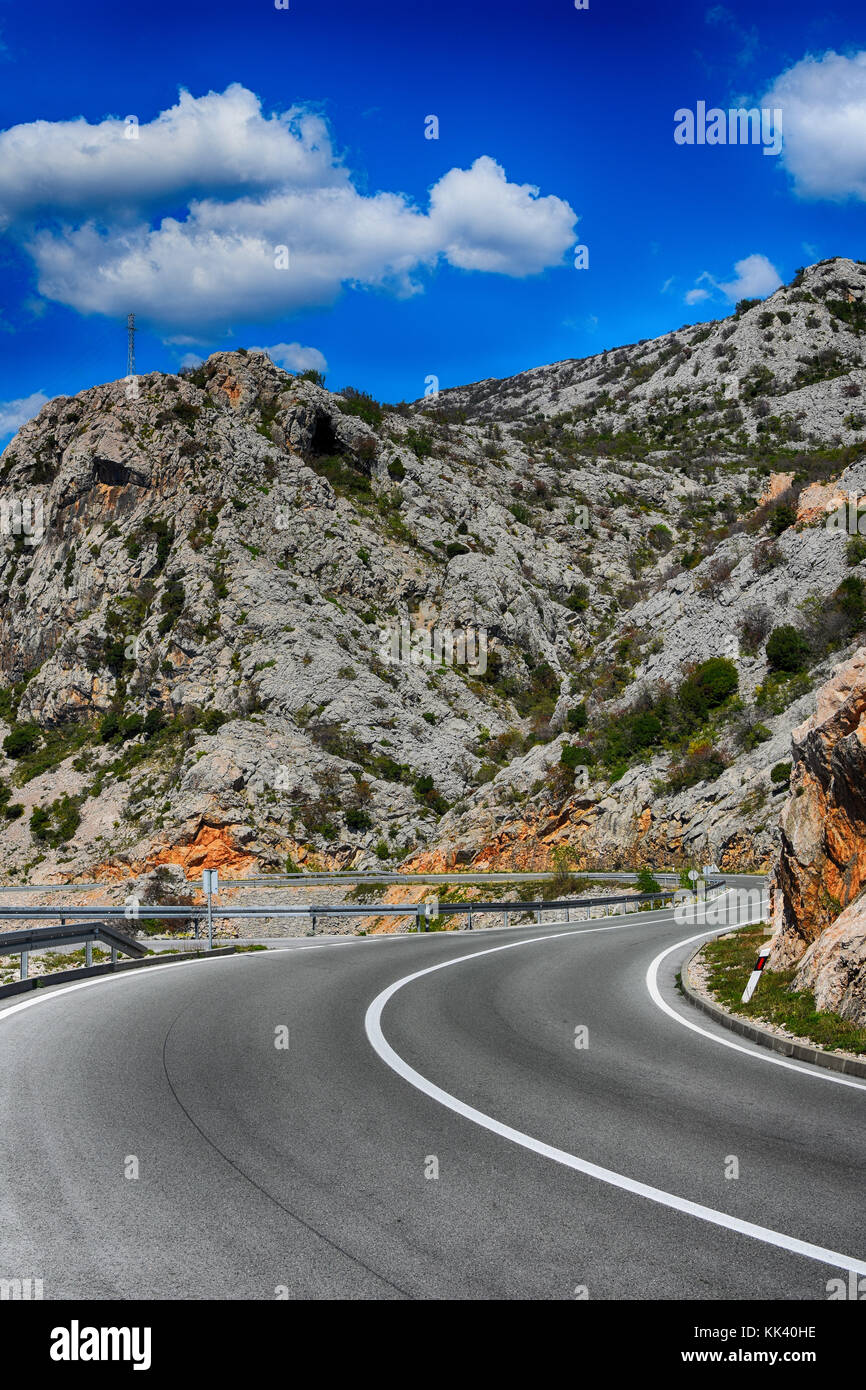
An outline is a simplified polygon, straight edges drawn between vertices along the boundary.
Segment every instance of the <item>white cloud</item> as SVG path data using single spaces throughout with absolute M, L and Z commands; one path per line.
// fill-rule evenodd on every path
M 180 369 L 194 369 L 201 365 L 203 360 L 199 355 L 193 352 L 187 352 L 182 358 L 180 364 Z
M 778 289 L 783 282 L 778 272 L 766 256 L 759 254 L 753 254 L 735 263 L 735 278 L 728 282 L 722 283 L 718 286 L 732 303 L 744 298 L 764 298 Z
M 257 96 L 237 83 L 220 92 L 197 98 L 182 90 L 175 106 L 159 114 L 153 121 L 130 128 L 124 118 L 110 117 L 95 125 L 84 120 L 38 121 L 13 127 L 0 135 L 0 223 L 42 210 L 75 216 L 85 207 L 90 214 L 124 211 L 134 215 L 167 201 L 207 194 L 224 197 L 263 193 L 281 183 L 311 187 L 346 184 L 349 174 L 335 163 L 326 124 L 320 117 L 296 107 L 281 115 L 264 116 Z M 127 138 L 128 129 L 136 130 L 136 138 Z
M 124 138 L 124 121 L 37 123 L 15 127 L 0 137 L 0 215 L 34 258 L 40 294 L 84 312 L 117 316 L 131 309 L 181 342 L 225 328 L 232 320 L 266 320 L 332 302 L 345 286 L 382 288 L 407 296 L 423 289 L 421 274 L 444 260 L 456 268 L 522 277 L 559 263 L 573 241 L 576 215 L 567 203 L 532 186 L 509 183 L 500 164 L 483 155 L 468 169 L 451 169 L 431 187 L 426 213 L 400 193 L 360 194 L 334 155 L 323 120 L 296 107 L 284 116 L 265 116 L 255 95 L 237 84 L 199 99 L 183 92 L 177 105 L 138 129 L 137 139 Z M 164 207 L 185 207 L 184 217 L 159 216 Z M 278 247 L 288 247 L 288 268 L 280 268 Z
M 36 415 L 47 402 L 49 398 L 41 392 L 35 392 L 28 397 L 4 402 L 0 402 L 0 439 L 19 431 L 20 427 Z
M 796 192 L 804 198 L 842 199 L 848 197 L 866 199 L 866 50 L 848 57 L 831 51 L 820 57 L 809 55 L 779 76 L 762 100 L 762 105 L 782 108 L 784 137 L 782 159 L 793 178 Z
M 469 170 L 452 169 L 431 188 L 429 218 L 435 241 L 450 264 L 468 270 L 492 271 L 519 277 L 538 272 L 559 261 L 573 238 L 575 215 L 568 204 L 553 196 L 541 197 L 536 186 L 508 184 L 503 168 L 488 156 L 479 157 Z
M 783 282 L 776 269 L 766 256 L 756 253 L 746 257 L 735 263 L 733 279 L 722 283 L 707 271 L 703 271 L 696 279 L 694 287 L 685 293 L 684 302 L 690 306 L 714 297 L 724 296 L 732 304 L 743 298 L 763 298 L 774 292 Z
M 279 343 L 260 349 L 268 354 L 276 365 L 287 371 L 300 372 L 312 369 L 322 372 L 327 371 L 327 360 L 316 347 L 304 346 L 297 342 L 292 343 Z

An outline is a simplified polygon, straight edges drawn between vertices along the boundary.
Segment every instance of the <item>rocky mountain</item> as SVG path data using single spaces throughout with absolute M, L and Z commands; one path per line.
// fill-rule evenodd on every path
M 776 848 L 791 730 L 814 710 L 814 690 L 851 651 L 863 626 L 865 537 L 828 522 L 851 493 L 866 497 L 866 265 L 838 258 L 803 271 L 764 303 L 740 304 L 732 317 L 610 352 L 388 408 L 350 387 L 331 393 L 313 375 L 289 376 L 261 352 L 216 353 L 191 374 L 139 376 L 52 401 L 11 442 L 0 459 L 2 532 L 0 647 L 0 836 L 5 874 L 123 876 L 165 863 L 239 871 L 299 864 L 432 867 L 456 862 L 543 867 L 557 848 L 579 864 L 690 862 L 708 855 L 727 867 L 767 864 Z
M 790 793 L 782 810 L 780 850 L 772 878 L 772 912 L 777 935 L 770 965 L 782 969 L 800 962 L 794 985 L 814 990 L 818 1008 L 829 1008 L 858 1023 L 866 1022 L 866 884 L 866 667 L 866 647 L 861 647 L 819 692 L 815 713 L 792 734 L 793 768 Z

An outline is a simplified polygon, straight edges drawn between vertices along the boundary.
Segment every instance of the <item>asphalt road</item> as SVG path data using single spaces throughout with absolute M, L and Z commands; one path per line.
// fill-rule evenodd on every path
M 674 978 L 697 928 L 676 924 L 668 911 L 575 925 L 396 938 L 300 940 L 287 949 L 154 968 L 7 1001 L 0 1013 L 0 1277 L 41 1277 L 46 1298 L 275 1298 L 417 1299 L 572 1298 L 584 1287 L 591 1299 L 826 1299 L 826 1282 L 844 1275 L 844 1258 L 866 1273 L 866 1224 L 862 1188 L 866 1084 L 779 1059 L 708 1022 L 678 995 Z M 658 1000 L 648 987 L 647 968 L 671 946 L 658 969 Z M 577 1027 L 588 1028 L 588 1047 L 574 1047 Z M 289 1028 L 289 1047 L 274 1046 L 280 1028 Z

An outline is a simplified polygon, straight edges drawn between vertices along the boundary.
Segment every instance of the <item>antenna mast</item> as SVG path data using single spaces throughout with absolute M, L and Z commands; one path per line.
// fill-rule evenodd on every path
M 127 320 L 128 338 L 128 347 L 127 378 L 135 376 L 135 317 L 134 313 L 130 313 Z

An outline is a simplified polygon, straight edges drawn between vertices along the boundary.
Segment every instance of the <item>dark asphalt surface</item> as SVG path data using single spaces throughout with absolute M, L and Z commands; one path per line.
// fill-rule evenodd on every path
M 280 1287 L 292 1298 L 395 1299 L 573 1298 L 582 1285 L 593 1299 L 826 1299 L 826 1282 L 841 1270 L 626 1193 L 523 1148 L 448 1110 L 403 1080 L 373 1050 L 363 1027 L 368 1005 L 388 984 L 429 965 L 489 951 L 404 985 L 385 1006 L 381 1022 L 389 1044 L 422 1076 L 503 1123 L 632 1179 L 858 1259 L 866 1255 L 863 1173 L 866 1089 L 769 1064 L 766 1049 L 733 1050 L 681 1026 L 656 1007 L 645 986 L 646 967 L 661 950 L 694 933 L 662 912 L 556 927 L 321 943 L 130 973 L 66 992 L 46 991 L 38 1005 L 14 1012 L 14 997 L 0 1011 L 0 1277 L 42 1277 L 46 1298 L 272 1299 Z M 732 1036 L 692 1010 L 676 992 L 674 975 L 691 946 L 663 962 L 661 993 L 684 1017 L 730 1042 Z M 275 1048 L 275 1029 L 289 1027 L 289 1050 Z M 589 1028 L 588 1049 L 573 1046 L 579 1025 Z M 730 1155 L 739 1161 L 739 1179 L 724 1178 Z M 139 1178 L 123 1176 L 129 1156 L 138 1158 Z M 436 1158 L 439 1178 L 424 1177 Z

